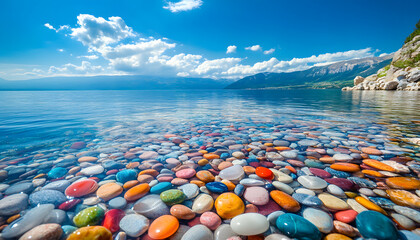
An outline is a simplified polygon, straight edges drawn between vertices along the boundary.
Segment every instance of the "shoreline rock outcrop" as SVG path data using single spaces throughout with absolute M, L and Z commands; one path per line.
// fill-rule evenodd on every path
M 416 91 L 420 91 L 420 35 L 417 35 L 403 45 L 403 47 L 394 53 L 393 59 L 391 63 L 378 71 L 378 72 L 365 78 L 358 76 L 354 79 L 354 87 L 346 87 L 342 88 L 343 91 L 358 90 L 395 90 Z

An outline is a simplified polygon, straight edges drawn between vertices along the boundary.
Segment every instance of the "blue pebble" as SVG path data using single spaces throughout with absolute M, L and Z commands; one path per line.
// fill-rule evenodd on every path
M 290 173 L 290 175 L 292 178 L 292 179 L 296 180 L 298 176 L 296 174 L 292 173 Z
M 300 176 L 298 177 L 302 176 L 306 176 L 307 174 L 301 170 L 297 170 L 297 176 Z
M 47 176 L 53 179 L 60 178 L 66 175 L 67 173 L 67 169 L 66 169 L 62 167 L 56 167 L 52 169 L 48 172 Z
M 393 210 L 396 204 L 390 200 L 386 198 L 380 197 L 368 197 L 372 202 L 385 209 L 389 210 Z
M 275 189 L 274 185 L 270 183 L 266 183 L 264 186 L 265 189 L 270 192 L 271 191 Z
M 161 182 L 157 184 L 150 189 L 150 193 L 153 194 L 159 194 L 163 192 L 172 188 L 172 184 L 169 182 Z
M 374 182 L 370 180 L 357 177 L 348 177 L 347 179 L 352 181 L 359 186 L 363 188 L 376 188 L 377 186 L 378 185 Z
M 125 183 L 132 180 L 136 180 L 137 178 L 137 172 L 135 170 L 131 169 L 125 169 L 127 170 L 123 170 L 117 173 L 116 177 L 117 181 L 124 184 Z
M 245 188 L 242 184 L 238 184 L 238 186 L 237 184 L 234 190 L 234 192 L 237 196 L 241 197 L 243 194 L 245 190 Z
M 122 197 L 117 197 L 112 199 L 111 199 L 108 204 L 109 204 L 110 208 L 115 209 L 124 209 L 126 207 L 127 203 L 126 199 Z
M 61 192 L 56 190 L 43 190 L 32 193 L 29 197 L 29 203 L 33 206 L 35 206 L 39 204 L 52 204 L 56 206 L 57 206 L 66 201 L 67 199 L 65 195 Z
M 221 159 L 225 159 L 229 157 L 229 153 L 222 153 L 220 156 Z
M 72 233 L 77 230 L 77 227 L 69 225 L 65 225 L 61 226 L 61 227 L 63 231 L 63 237 L 64 235 L 66 239 L 71 233 Z
M 299 193 L 293 193 L 292 197 L 297 201 L 302 204 L 307 206 L 314 207 L 320 207 L 324 204 L 323 203 L 318 197 L 305 194 Z
M 324 169 L 326 171 L 332 175 L 339 178 L 347 178 L 351 176 L 351 174 L 346 172 L 335 170 L 328 167 Z
M 106 161 L 108 162 L 104 162 L 102 165 L 105 169 L 109 170 L 118 169 L 124 168 L 124 164 L 120 163 L 121 162 L 111 161 Z
M 398 239 L 398 232 L 393 222 L 389 218 L 382 214 L 378 212 L 374 211 L 363 211 L 357 215 L 356 220 L 356 226 L 363 238 L 368 239 L 393 240 Z
M 405 240 L 419 240 L 420 238 L 418 235 L 410 231 L 404 230 L 400 230 L 399 232 L 398 230 L 399 236 L 400 238 L 398 239 Z
M 210 191 L 216 193 L 223 193 L 228 191 L 228 187 L 224 184 L 220 182 L 210 182 L 206 184 L 206 188 Z

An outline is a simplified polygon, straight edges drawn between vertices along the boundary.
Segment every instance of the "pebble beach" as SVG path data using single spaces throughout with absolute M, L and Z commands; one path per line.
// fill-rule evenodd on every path
M 176 117 L 177 111 L 163 115 L 152 113 L 143 117 L 142 121 L 134 121 L 134 116 L 109 124 L 98 124 L 94 128 L 68 132 L 60 142 L 22 151 L 4 151 L 0 157 L 0 239 L 42 240 L 75 239 L 94 240 L 164 239 L 177 240 L 232 240 L 259 239 L 274 240 L 301 239 L 322 240 L 370 239 L 389 240 L 401 239 L 414 240 L 420 238 L 420 140 L 417 131 L 420 121 L 410 118 L 406 123 L 363 116 L 359 118 L 330 111 L 322 111 L 294 108 L 287 111 L 271 111 L 260 114 L 265 105 L 259 102 L 257 107 L 244 107 L 241 111 L 221 112 L 219 108 L 204 113 L 196 109 L 187 117 Z

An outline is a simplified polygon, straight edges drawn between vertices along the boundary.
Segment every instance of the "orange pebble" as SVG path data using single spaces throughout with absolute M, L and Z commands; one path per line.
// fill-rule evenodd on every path
M 17 219 L 22 215 L 19 214 L 15 214 L 17 215 L 14 215 L 8 218 L 6 222 L 9 224 Z
M 203 181 L 197 180 L 191 180 L 190 183 L 197 185 L 199 187 L 205 186 L 205 183 Z
M 130 181 L 126 181 L 128 182 L 124 183 L 123 187 L 124 189 L 128 189 L 135 186 L 136 185 L 140 183 L 136 180 L 132 180 Z
M 389 187 L 397 189 L 411 190 L 415 190 L 420 189 L 420 180 L 417 179 L 412 177 L 392 177 L 386 179 L 386 183 Z
M 245 213 L 257 213 L 259 211 L 257 206 L 253 204 L 249 204 L 245 206 Z
M 175 234 L 179 227 L 179 222 L 177 218 L 173 216 L 169 215 L 163 215 L 153 221 L 150 225 L 148 230 L 148 234 L 151 238 L 156 239 L 165 239 Z
M 255 168 L 251 166 L 244 166 L 243 168 L 244 172 L 248 175 L 256 173 L 255 172 Z
M 206 183 L 211 182 L 212 182 L 216 179 L 215 178 L 212 173 L 206 170 L 201 170 L 196 173 L 196 177 L 200 180 Z
M 200 166 L 204 166 L 210 162 L 206 159 L 202 159 L 198 161 L 198 165 Z
M 281 151 L 290 150 L 292 149 L 288 147 L 284 147 L 278 146 L 280 147 L 274 147 L 277 151 Z
M 128 169 L 132 169 L 136 168 L 141 164 L 138 162 L 131 162 L 127 164 L 126 167 Z
M 286 210 L 290 212 L 296 212 L 300 210 L 300 204 L 292 197 L 286 193 L 283 192 L 278 190 L 274 190 L 270 192 L 270 194 L 271 198 L 279 205 Z
M 360 167 L 358 165 L 350 163 L 334 163 L 329 167 L 335 170 L 349 172 L 355 172 L 360 171 Z
M 360 204 L 366 208 L 370 210 L 376 211 L 381 213 L 387 216 L 388 214 L 380 207 L 374 203 L 363 197 L 359 196 L 355 197 L 355 199 L 359 204 Z
M 220 157 L 219 155 L 212 153 L 206 153 L 208 154 L 204 154 L 203 157 L 209 160 L 215 159 L 219 159 Z
M 203 154 L 207 154 L 209 152 L 205 150 L 199 150 L 198 152 L 202 153 Z
M 370 159 L 367 159 L 363 160 L 363 162 L 364 164 L 376 169 L 382 170 L 383 171 L 396 172 L 396 170 L 392 167 L 377 160 Z
M 229 191 L 233 191 L 235 188 L 236 187 L 235 184 L 234 185 L 231 181 L 225 179 L 221 181 L 221 182 L 227 186 Z
M 152 176 L 155 177 L 160 174 L 159 173 L 157 170 L 153 169 L 147 169 L 142 171 L 138 174 L 140 175 L 147 174 Z
M 150 189 L 150 188 L 149 184 L 145 183 L 141 184 L 140 184 L 131 188 L 124 194 L 124 198 L 128 201 L 134 201 L 142 197 L 148 193 Z
M 297 170 L 291 166 L 285 166 L 285 168 L 291 171 L 291 172 L 296 174 L 297 172 Z
M 369 176 L 383 178 L 381 177 L 385 177 L 386 176 L 381 173 L 373 170 L 362 170 L 362 173 Z

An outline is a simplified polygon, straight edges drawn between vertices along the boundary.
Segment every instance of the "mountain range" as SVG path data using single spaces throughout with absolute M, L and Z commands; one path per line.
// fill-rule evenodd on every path
M 392 59 L 391 55 L 380 57 L 372 57 L 339 62 L 324 66 L 314 67 L 303 71 L 274 73 L 261 73 L 243 78 L 227 86 L 226 89 L 252 89 L 275 88 L 340 88 L 353 82 L 353 79 L 357 76 L 367 76 L 376 73 L 377 71 L 390 63 Z
M 161 77 L 151 76 L 132 75 L 116 76 L 52 77 L 26 80 L 12 81 L 0 79 L 0 90 L 142 90 L 165 89 L 248 89 L 275 88 L 339 88 L 351 84 L 355 76 L 367 76 L 376 73 L 377 71 L 390 63 L 393 56 L 389 55 L 384 57 L 373 57 L 339 62 L 324 66 L 314 67 L 303 71 L 276 73 L 261 73 L 243 78 L 238 81 L 222 79 L 217 80 L 206 78 Z

